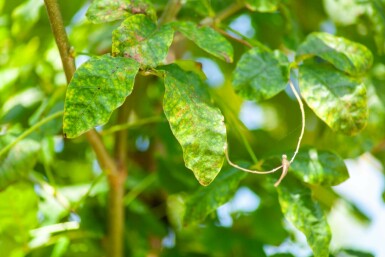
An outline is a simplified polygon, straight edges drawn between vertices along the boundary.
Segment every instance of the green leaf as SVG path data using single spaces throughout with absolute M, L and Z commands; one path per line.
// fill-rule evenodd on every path
M 281 0 L 246 0 L 246 7 L 252 11 L 265 12 L 273 12 L 277 11 L 280 1 Z
M 153 6 L 149 1 L 145 0 L 93 0 L 86 14 L 87 18 L 94 23 L 102 23 L 109 22 L 117 20 L 124 19 L 132 15 L 139 14 L 145 14 L 149 16 L 152 20 L 156 21 L 156 11 Z
M 384 1 L 374 0 L 376 1 L 362 2 L 359 3 L 363 4 L 368 4 L 371 6 L 366 8 L 369 10 L 367 11 L 369 20 L 370 20 L 372 24 L 371 29 L 373 32 L 373 37 L 375 41 L 378 51 L 379 54 L 382 55 L 385 53 L 385 14 L 384 16 L 385 10 L 385 5 Z
M 291 165 L 291 169 L 296 176 L 301 179 L 305 182 L 311 184 L 317 184 L 325 186 L 332 186 L 337 185 L 349 178 L 349 174 L 347 170 L 346 166 L 342 158 L 333 153 L 329 151 L 323 151 L 312 148 L 310 149 L 301 149 L 297 156 L 295 160 Z
M 105 124 L 109 119 L 113 110 L 122 105 L 126 98 L 132 91 L 135 77 L 139 68 L 139 64 L 135 61 L 131 59 L 118 57 L 112 57 L 108 55 L 104 55 L 99 57 L 94 57 L 89 60 L 79 67 L 69 85 L 66 93 L 65 108 L 63 120 L 63 131 L 65 136 L 69 138 L 76 137 L 96 126 Z
M 190 195 L 171 195 L 167 201 L 169 218 L 173 221 L 173 225 L 180 229 L 183 225 L 194 224 L 204 221 L 207 215 L 213 212 L 219 207 L 227 202 L 232 198 L 236 191 L 240 182 L 247 174 L 244 172 L 239 171 L 235 169 L 227 169 L 221 173 L 215 181 L 209 187 L 201 187 L 192 194 Z
M 144 15 L 140 14 L 139 15 L 135 15 L 128 18 L 121 24 L 119 28 L 113 31 L 113 35 L 112 52 L 114 56 L 123 56 L 137 60 L 142 66 L 149 67 L 155 67 L 164 62 L 173 39 L 174 32 L 172 28 L 168 25 L 157 28 L 156 24 L 150 19 Z
M 200 79 L 195 73 L 183 71 L 179 66 L 174 64 L 162 67 L 165 72 L 164 80 L 165 86 L 165 92 L 163 104 L 165 114 L 170 124 L 171 130 L 181 145 L 183 150 L 183 154 L 186 167 L 192 170 L 195 176 L 202 185 L 208 185 L 212 182 L 219 172 L 222 166 L 224 159 L 224 148 L 226 141 L 226 128 L 224 124 L 224 118 L 219 110 L 211 105 L 210 100 L 209 93 Z
M 37 218 L 38 198 L 34 191 L 33 185 L 25 183 L 19 183 L 8 187 L 5 191 L 0 192 L 0 237 L 6 235 L 10 237 L 14 237 L 15 240 L 21 243 L 27 243 L 29 238 L 29 230 L 34 228 L 37 224 Z
M 313 56 L 317 56 L 329 62 L 338 69 L 352 75 L 362 75 L 370 68 L 373 62 L 373 57 L 371 52 L 364 46 L 360 44 L 341 37 L 337 37 L 327 33 L 316 32 L 310 34 L 298 49 L 296 59 L 299 61 Z
M 319 204 L 314 201 L 311 196 L 311 190 L 290 176 L 287 176 L 280 185 L 277 187 L 280 205 L 285 217 L 296 227 L 305 234 L 308 244 L 312 249 L 315 257 L 329 257 L 329 246 L 331 238 L 331 234 L 325 213 L 324 213 Z
M 199 26 L 192 22 L 176 22 L 172 24 L 176 29 L 193 42 L 204 51 L 229 63 L 233 62 L 233 48 L 231 44 L 220 34 L 210 27 L 204 26 Z
M 273 52 L 266 52 L 257 48 L 253 48 L 244 54 L 238 62 L 233 75 L 233 85 L 236 92 L 244 98 L 251 100 L 259 101 L 271 98 L 286 88 L 289 77 L 288 59 L 283 54 L 277 51 Z
M 37 158 L 37 154 L 40 148 L 40 144 L 35 141 L 29 139 L 25 139 L 20 142 L 13 147 L 5 158 L 0 159 L 0 190 L 3 189 L 10 184 L 25 176 L 34 166 L 36 162 Z
M 358 133 L 365 127 L 368 116 L 366 90 L 365 85 L 358 79 L 346 75 L 331 68 L 327 67 L 312 65 L 301 65 L 299 71 L 299 82 L 302 95 L 309 106 L 320 118 L 334 130 L 349 135 L 353 135 Z

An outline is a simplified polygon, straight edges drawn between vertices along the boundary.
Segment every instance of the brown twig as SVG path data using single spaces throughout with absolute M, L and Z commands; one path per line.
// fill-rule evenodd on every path
M 108 257 L 123 257 L 123 239 L 124 217 L 124 209 L 123 205 L 125 172 L 121 172 L 109 154 L 104 144 L 98 134 L 94 129 L 86 133 L 87 139 L 94 151 L 101 167 L 108 176 L 110 190 L 109 197 L 109 218 L 108 241 Z M 57 0 L 45 0 L 45 3 L 51 26 L 55 40 L 59 50 L 64 70 L 67 80 L 68 84 L 73 76 L 76 69 L 73 57 L 71 53 L 71 48 L 65 28 L 59 6 Z

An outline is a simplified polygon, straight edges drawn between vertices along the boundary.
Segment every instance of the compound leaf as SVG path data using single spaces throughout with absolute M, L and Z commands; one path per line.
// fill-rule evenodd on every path
M 207 185 L 211 183 L 220 171 L 224 160 L 224 148 L 226 141 L 226 128 L 224 124 L 224 118 L 219 110 L 210 104 L 210 98 L 207 90 L 197 74 L 184 71 L 176 64 L 161 67 L 165 72 L 164 78 L 165 88 L 165 93 L 163 103 L 164 112 L 170 124 L 171 130 L 181 145 L 183 150 L 183 154 L 186 167 L 192 170 L 199 182 L 203 185 Z
M 199 47 L 203 50 L 210 54 L 223 60 L 229 63 L 233 62 L 233 48 L 231 44 L 220 34 L 210 27 L 204 26 L 200 27 L 196 24 L 192 22 L 176 22 L 172 25 L 185 36 L 192 41 Z
M 171 26 L 167 25 L 157 28 L 156 24 L 150 19 L 144 15 L 138 14 L 128 18 L 121 24 L 119 28 L 113 31 L 113 37 L 112 52 L 114 56 L 122 56 L 134 59 L 145 67 L 155 67 L 164 62 L 173 39 L 174 31 Z
M 40 144 L 35 141 L 28 139 L 24 139 L 18 143 L 10 150 L 5 158 L 0 158 L 0 190 L 5 188 L 5 187 L 21 178 L 27 174 L 34 166 L 36 162 L 37 158 L 37 154 L 40 149 Z
M 310 149 L 301 149 L 297 156 L 295 160 L 290 167 L 294 174 L 305 182 L 311 184 L 317 184 L 325 186 L 332 186 L 337 185 L 349 178 L 349 174 L 345 164 L 342 158 L 333 153 L 329 151 L 323 151 L 312 148 Z
M 88 20 L 94 23 L 103 23 L 123 19 L 135 14 L 147 14 L 152 20 L 156 20 L 156 11 L 153 6 L 149 1 L 145 0 L 93 0 L 86 14 Z
M 301 65 L 299 71 L 299 82 L 302 95 L 309 106 L 320 118 L 334 130 L 348 135 L 352 135 L 356 134 L 364 128 L 366 124 L 368 116 L 366 90 L 365 85 L 358 79 L 349 76 L 332 68 L 318 65 Z
M 289 78 L 288 60 L 283 54 L 277 51 L 273 52 L 269 52 L 263 51 L 257 48 L 253 48 L 244 54 L 238 62 L 233 75 L 233 81 L 232 83 L 235 90 L 239 95 L 246 99 L 258 101 L 269 99 L 285 89 Z
M 316 32 L 309 35 L 306 39 L 300 46 L 297 52 L 297 61 L 310 57 L 314 55 L 319 57 L 329 62 L 338 69 L 352 75 L 359 75 L 363 74 L 371 67 L 373 60 L 372 53 L 364 46 L 360 44 L 341 37 L 337 37 L 327 33 L 320 32 Z
M 105 124 L 109 119 L 113 111 L 121 105 L 122 105 L 126 98 L 132 91 L 135 77 L 139 69 L 139 65 L 135 60 L 121 57 L 112 57 L 108 55 L 104 55 L 99 57 L 93 57 L 78 68 L 68 87 L 66 94 L 65 107 L 63 121 L 63 130 L 65 137 L 71 138 L 76 137 L 96 126 Z
M 331 238 L 331 234 L 327 219 L 325 214 L 318 203 L 313 200 L 311 196 L 311 190 L 292 177 L 288 176 L 283 181 L 277 188 L 279 199 L 282 211 L 287 219 L 296 227 L 305 234 L 308 244 L 312 249 L 315 257 L 329 257 L 329 246 Z

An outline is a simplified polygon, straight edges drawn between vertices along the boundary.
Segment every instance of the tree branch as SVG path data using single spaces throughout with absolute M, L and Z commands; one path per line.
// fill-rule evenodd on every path
M 110 257 L 123 257 L 123 240 L 124 218 L 124 208 L 123 204 L 124 190 L 124 183 L 126 176 L 126 171 L 117 168 L 117 166 L 109 154 L 104 144 L 98 134 L 94 129 L 86 133 L 87 138 L 95 153 L 101 168 L 107 173 L 110 188 L 109 197 L 109 207 L 108 205 L 109 215 L 108 242 L 107 255 Z M 59 6 L 57 0 L 45 0 L 45 3 L 51 26 L 60 54 L 64 70 L 67 80 L 68 84 L 75 73 L 75 65 L 73 56 L 71 54 L 71 49 L 65 29 Z

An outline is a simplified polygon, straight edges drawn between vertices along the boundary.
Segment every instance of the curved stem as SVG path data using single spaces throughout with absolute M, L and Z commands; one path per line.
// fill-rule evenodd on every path
M 244 168 L 234 163 L 230 160 L 228 152 L 228 147 L 226 143 L 225 148 L 225 155 L 228 163 L 233 167 L 243 171 L 255 174 L 269 174 L 273 173 L 283 167 L 282 166 L 282 165 L 277 167 L 273 169 L 268 171 L 264 171 L 252 170 Z
M 28 129 L 24 132 L 18 137 L 13 141 L 2 149 L 1 148 L 0 155 L 1 156 L 4 154 L 18 143 L 23 139 L 29 135 L 43 125 L 50 121 L 63 115 L 64 112 L 63 111 L 59 111 L 43 119 Z
M 289 84 L 298 102 L 300 108 L 301 114 L 301 120 L 302 124 L 300 136 L 299 136 L 297 144 L 296 149 L 292 157 L 289 162 L 291 164 L 294 160 L 296 156 L 298 153 L 302 139 L 304 134 L 305 128 L 305 113 L 303 103 L 299 94 L 293 84 L 291 80 L 290 79 Z
M 228 145 L 226 144 L 224 149 L 225 155 L 226 158 L 228 163 L 233 167 L 243 171 L 255 174 L 269 174 L 273 173 L 281 168 L 283 169 L 281 175 L 279 179 L 274 185 L 276 187 L 279 185 L 288 172 L 290 165 L 294 160 L 299 151 L 299 150 L 304 133 L 305 129 L 305 113 L 303 103 L 299 94 L 295 88 L 291 80 L 290 79 L 289 84 L 299 104 L 301 113 L 302 122 L 302 126 L 300 135 L 298 139 L 297 145 L 294 153 L 290 161 L 287 160 L 287 156 L 285 155 L 282 156 L 282 164 L 279 166 L 273 169 L 268 171 L 264 171 L 252 170 L 244 168 L 232 162 L 229 157 L 228 150 Z

